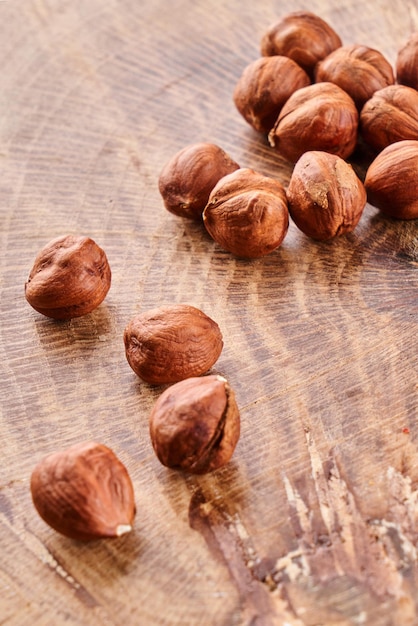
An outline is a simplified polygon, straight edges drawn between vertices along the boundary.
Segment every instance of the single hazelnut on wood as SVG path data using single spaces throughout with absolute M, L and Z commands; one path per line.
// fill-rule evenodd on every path
M 111 272 L 105 252 L 90 238 L 85 236 L 67 235 L 50 241 L 37 255 L 25 286 L 25 296 L 29 304 L 37 311 L 48 317 L 61 320 L 75 318 L 88 314 L 99 306 L 104 299 L 111 285 Z
M 342 45 L 341 38 L 327 22 L 315 14 L 307 11 L 296 11 L 286 15 L 271 25 L 264 34 L 261 41 L 261 52 L 262 56 L 281 55 L 290 57 L 311 76 L 317 62 L 324 58 L 334 50 Z
M 396 63 L 396 74 L 397 82 L 415 89 L 418 90 L 418 31 L 414 31 L 410 36 L 398 52 Z
M 220 355 L 223 347 L 222 335 L 218 324 L 198 308 L 185 304 L 174 304 L 145 311 L 131 319 L 124 332 L 124 340 L 126 356 L 129 364 L 136 374 L 145 382 L 156 385 L 174 383 L 189 377 L 202 375 L 212 367 Z
M 395 142 L 408 139 L 418 140 L 418 91 L 404 85 L 391 85 L 375 92 L 375 93 L 364 105 L 360 114 L 360 130 L 365 142 L 376 150 L 380 151 L 388 145 Z
M 202 377 L 186 379 L 166 389 L 158 399 L 150 415 L 150 435 L 152 444 L 159 461 L 167 467 L 196 474 L 203 474 L 217 469 L 229 462 L 238 441 L 240 433 L 240 416 L 234 393 L 225 378 L 217 375 L 210 375 Z
M 379 209 L 385 214 L 394 218 L 403 219 L 418 219 L 418 140 L 403 140 L 389 145 L 378 154 L 367 170 L 364 184 L 366 189 L 368 200 L 371 204 Z
M 201 221 L 203 211 L 211 191 L 220 178 L 238 169 L 239 165 L 220 147 L 212 143 L 202 142 L 186 146 L 172 157 L 163 168 L 159 177 L 159 190 L 167 210 L 178 216 Z
M 203 214 L 204 225 L 211 236 L 222 248 L 239 257 L 248 258 L 254 258 L 261 257 L 271 252 L 281 244 L 287 232 L 289 221 L 285 190 L 281 183 L 272 178 L 260 174 L 249 168 L 242 168 L 220 180 L 211 193 Z
M 340 87 L 330 82 L 323 82 L 304 87 L 294 92 L 283 106 L 275 125 L 268 135 L 271 146 L 290 161 L 295 162 L 305 152 L 311 150 L 319 150 L 336 154 L 344 159 L 348 158 L 353 152 L 357 142 L 358 120 L 358 111 L 352 98 Z
M 290 215 L 298 228 L 307 235 L 318 240 L 326 240 L 352 231 L 358 223 L 366 203 L 366 194 L 363 184 L 355 173 L 351 165 L 336 155 L 318 151 L 310 151 L 302 155 L 295 165 L 287 190 L 288 203 Z
M 102 538 L 119 537 L 131 530 L 135 514 L 134 492 L 130 477 L 125 467 L 112 450 L 106 446 L 95 442 L 83 442 L 47 456 L 38 463 L 32 473 L 30 485 L 34 505 L 42 519 L 56 531 L 68 537 L 84 541 Z
M 358 109 L 361 109 L 365 102 L 378 90 L 394 83 L 394 73 L 391 65 L 379 51 L 362 45 L 349 45 L 338 48 L 318 63 L 315 69 L 315 82 L 331 82 L 338 85 L 352 97 Z
M 259 58 L 246 66 L 235 87 L 233 97 L 236 108 L 248 123 L 258 132 L 268 133 L 273 126 L 283 105 L 292 93 L 299 88 L 309 85 L 311 81 L 305 71 L 290 58 L 283 56 L 269 56 Z

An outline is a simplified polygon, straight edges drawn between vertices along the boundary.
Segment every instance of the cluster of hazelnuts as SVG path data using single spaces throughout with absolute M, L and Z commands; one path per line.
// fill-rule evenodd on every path
M 278 181 L 247 168 L 242 168 L 219 146 L 209 143 L 197 143 L 184 147 L 166 163 L 159 177 L 159 189 L 167 209 L 178 216 L 201 220 L 212 238 L 224 249 L 239 257 L 254 258 L 264 256 L 279 246 L 287 233 L 290 216 L 301 231 L 316 240 L 326 240 L 352 231 L 359 222 L 367 200 L 385 214 L 398 219 L 418 219 L 418 32 L 413 33 L 397 55 L 396 72 L 380 51 L 361 45 L 343 45 L 339 36 L 321 17 L 301 10 L 287 15 L 267 29 L 261 40 L 261 57 L 246 66 L 235 86 L 233 97 L 237 110 L 255 130 L 267 136 L 269 144 L 284 158 L 294 165 L 287 189 Z M 363 182 L 348 161 L 361 141 L 369 148 L 373 156 Z
M 261 42 L 262 57 L 247 67 L 236 85 L 233 99 L 240 113 L 258 131 L 268 135 L 270 144 L 295 165 L 287 190 L 273 178 L 240 166 L 216 144 L 200 143 L 185 147 L 168 162 L 159 176 L 159 189 L 167 209 L 178 216 L 202 221 L 213 239 L 236 256 L 251 258 L 263 256 L 279 246 L 289 227 L 289 215 L 304 233 L 321 241 L 351 231 L 358 223 L 367 199 L 387 214 L 402 219 L 418 218 L 418 33 L 413 35 L 398 56 L 396 85 L 392 68 L 379 52 L 362 46 L 343 46 L 339 37 L 322 19 L 308 12 L 289 14 L 267 30 Z M 221 354 L 224 339 L 217 323 L 200 310 L 184 303 L 148 310 L 132 318 L 124 330 L 125 355 L 130 366 L 143 381 L 156 385 L 168 385 L 158 398 L 150 414 L 149 427 L 152 445 L 161 464 L 200 475 L 223 466 L 230 460 L 240 436 L 240 415 L 233 390 L 222 375 L 206 375 Z M 81 540 L 120 536 L 131 530 L 136 510 L 132 483 L 128 471 L 109 447 L 89 440 L 47 456 L 38 463 L 31 475 L 31 495 L 38 513 L 52 528 L 67 536 Z M 96 309 L 106 297 L 111 283 L 111 272 L 105 252 L 89 237 L 66 235 L 49 242 L 37 255 L 25 286 L 25 298 L 35 310 L 53 319 L 66 320 L 86 315 Z M 363 184 L 347 161 L 356 147 L 359 134 L 377 153 L 368 170 Z

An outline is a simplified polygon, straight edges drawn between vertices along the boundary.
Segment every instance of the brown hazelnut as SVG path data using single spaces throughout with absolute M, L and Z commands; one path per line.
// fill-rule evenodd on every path
M 398 52 L 396 63 L 396 74 L 397 82 L 415 89 L 418 90 L 418 31 L 414 31 L 410 36 Z
M 220 355 L 223 347 L 222 335 L 217 323 L 196 307 L 185 304 L 174 304 L 149 310 L 134 317 L 125 328 L 124 339 L 126 357 L 130 366 L 141 379 L 150 384 L 167 384 L 177 382 L 186 378 L 203 374 L 212 367 Z
M 217 374 L 198 378 L 189 378 L 167 388 L 158 399 L 150 415 L 150 435 L 152 444 L 159 461 L 167 467 L 196 474 L 203 474 L 217 469 L 229 462 L 238 441 L 240 433 L 240 416 L 234 393 L 226 380 Z
M 324 82 L 307 86 L 298 90 L 291 95 L 283 107 L 275 125 L 269 134 L 269 141 L 272 147 L 290 161 L 295 162 L 305 152 L 311 150 L 319 150 L 336 154 L 344 159 L 348 158 L 353 152 L 357 142 L 358 120 L 358 111 L 352 98 L 340 87 L 330 82 Z
M 72 446 L 64 450 L 51 454 L 40 461 L 32 472 L 30 486 L 34 505 L 42 519 L 56 531 L 68 537 L 84 541 L 101 538 L 118 537 L 131 530 L 135 513 L 134 491 L 130 477 L 125 467 L 112 450 L 104 445 L 94 442 L 84 442 Z
M 367 170 L 364 184 L 367 192 L 368 201 L 387 215 L 400 219 L 418 219 L 418 140 L 404 140 L 389 145 L 378 154 Z
M 364 141 L 373 148 L 379 151 L 391 143 L 407 139 L 418 140 L 418 91 L 404 85 L 391 85 L 376 92 L 364 105 L 360 114 L 360 128 Z
M 334 50 L 342 45 L 341 39 L 328 23 L 315 14 L 307 11 L 297 11 L 286 15 L 271 25 L 264 34 L 261 41 L 261 52 L 262 56 L 281 55 L 290 57 L 311 76 L 317 62 L 324 58 Z
M 184 147 L 169 160 L 163 168 L 159 177 L 159 190 L 167 210 L 178 216 L 201 221 L 203 211 L 211 191 L 220 178 L 238 169 L 239 165 L 220 147 L 211 143 L 201 142 Z
M 110 287 L 111 281 L 111 272 L 105 252 L 89 237 L 83 236 L 67 235 L 50 241 L 37 255 L 25 286 L 25 296 L 29 304 L 37 311 L 48 317 L 61 320 L 83 316 L 97 308 L 104 299 Z
M 352 97 L 358 109 L 362 108 L 363 104 L 378 90 L 394 83 L 394 73 L 391 65 L 379 51 L 362 45 L 351 45 L 338 48 L 316 65 L 315 72 L 315 82 L 331 82 L 338 85 Z
M 283 105 L 292 93 L 299 88 L 309 85 L 311 81 L 305 71 L 290 58 L 283 56 L 262 57 L 247 65 L 237 83 L 233 95 L 235 106 L 244 118 L 256 131 L 266 133 L 273 127 Z
M 302 155 L 295 165 L 287 191 L 288 204 L 290 215 L 298 228 L 307 235 L 318 240 L 326 240 L 352 231 L 358 223 L 366 203 L 366 194 L 363 184 L 356 175 L 351 165 L 336 155 L 318 151 L 311 151 Z
M 280 183 L 272 178 L 260 174 L 249 168 L 242 168 L 221 179 L 212 191 L 203 214 L 204 225 L 211 236 L 222 248 L 239 257 L 250 258 L 261 257 L 271 252 L 281 244 L 287 232 L 289 222 L 286 196 L 284 188 Z

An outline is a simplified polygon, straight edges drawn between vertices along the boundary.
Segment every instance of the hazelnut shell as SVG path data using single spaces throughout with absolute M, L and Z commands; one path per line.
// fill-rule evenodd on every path
M 359 222 L 366 203 L 366 194 L 363 184 L 355 173 L 352 166 L 336 155 L 318 151 L 311 151 L 302 155 L 295 165 L 287 190 L 287 195 L 290 215 L 298 228 L 307 235 L 318 240 L 326 240 L 352 231 Z
M 298 89 L 310 84 L 310 79 L 304 70 L 291 59 L 284 56 L 270 56 L 260 58 L 246 66 L 234 89 L 233 98 L 236 108 L 248 123 L 258 132 L 268 133 L 274 125 L 282 107 L 291 94 Z
M 358 120 L 358 111 L 352 98 L 340 87 L 330 82 L 324 82 L 307 86 L 296 91 L 291 95 L 283 107 L 275 125 L 268 135 L 271 146 L 290 161 L 295 162 L 304 152 L 314 150 L 324 151 L 335 154 L 344 159 L 348 158 L 353 152 L 357 142 Z
M 314 13 L 307 11 L 297 11 L 287 14 L 269 27 L 264 34 L 261 41 L 261 52 L 262 56 L 281 55 L 290 57 L 310 75 L 312 75 L 315 65 L 334 50 L 342 45 L 341 38 L 327 22 Z
M 240 416 L 234 393 L 226 380 L 222 376 L 210 375 L 197 378 L 190 378 L 173 385 L 165 390 L 158 399 L 150 415 L 150 434 L 153 447 L 158 458 L 162 464 L 172 469 L 184 470 L 190 473 L 201 474 L 215 470 L 229 462 L 238 441 L 240 433 Z
M 367 170 L 364 184 L 367 192 L 368 201 L 374 206 L 380 209 L 382 213 L 397 219 L 418 219 L 418 140 L 405 140 L 398 142 L 392 143 L 381 151 L 372 162 Z
M 105 252 L 90 238 L 85 236 L 67 235 L 50 241 L 37 255 L 25 286 L 25 297 L 29 304 L 37 311 L 48 317 L 60 320 L 70 319 L 88 314 L 98 307 L 104 299 L 111 285 L 111 272 Z
M 413 31 L 403 46 L 399 49 L 396 61 L 396 74 L 397 82 L 415 89 L 418 90 L 418 31 Z
M 130 366 L 141 379 L 150 384 L 170 384 L 192 376 L 200 376 L 209 370 L 220 356 L 223 346 L 222 335 L 218 324 L 198 308 L 185 304 L 176 304 L 156 308 L 144 312 L 131 319 L 124 331 L 124 340 L 126 357 Z
M 288 230 L 289 221 L 286 196 L 284 188 L 281 183 L 270 177 L 264 176 L 248 168 L 243 168 L 221 179 L 212 191 L 203 215 L 204 224 L 211 237 L 224 249 L 239 257 L 248 258 L 254 258 L 261 257 L 271 252 L 281 244 Z
M 360 130 L 365 142 L 378 151 L 395 142 L 409 139 L 418 140 L 418 91 L 404 85 L 391 85 L 375 92 L 373 96 L 364 104 L 360 114 Z
M 358 109 L 361 109 L 364 104 L 376 91 L 394 83 L 394 73 L 391 65 L 379 51 L 362 45 L 352 45 L 339 47 L 316 65 L 315 69 L 315 82 L 331 82 L 339 86 L 352 97 Z
M 238 164 L 220 147 L 213 143 L 201 142 L 186 146 L 172 157 L 163 168 L 160 174 L 158 183 L 160 192 L 166 209 L 177 216 L 200 221 L 202 217 L 202 213 L 211 191 L 220 178 L 239 168 Z
M 132 483 L 126 468 L 109 447 L 95 442 L 83 442 L 52 454 L 41 460 L 32 472 L 30 486 L 34 505 L 42 519 L 56 531 L 68 537 L 84 541 L 102 538 L 118 537 L 131 530 L 135 513 L 134 493 Z

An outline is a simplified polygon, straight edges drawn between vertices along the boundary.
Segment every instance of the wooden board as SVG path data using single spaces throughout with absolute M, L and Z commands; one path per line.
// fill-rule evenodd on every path
M 0 578 L 0 623 L 9 626 L 101 625 L 230 626 L 406 625 L 418 623 L 418 442 L 417 385 L 418 242 L 417 223 L 388 220 L 369 204 L 353 234 L 324 244 L 309 240 L 292 225 L 282 247 L 267 257 L 254 261 L 237 260 L 213 243 L 200 226 L 175 217 L 165 210 L 156 184 L 163 163 L 186 144 L 204 140 L 220 144 L 237 162 L 288 183 L 292 167 L 242 120 L 230 96 L 242 69 L 259 55 L 259 41 L 268 24 L 295 8 L 308 8 L 325 18 L 347 43 L 362 43 L 379 49 L 394 64 L 398 48 L 418 25 L 417 0 L 319 0 L 312 2 L 229 0 L 119 0 L 24 0 L 0 2 L 0 203 L 0 373 L 1 377 Z M 236 392 L 242 419 L 242 434 L 231 464 L 213 474 L 196 478 L 164 469 L 155 458 L 148 435 L 148 414 L 162 389 L 141 383 L 126 363 L 122 337 L 127 322 L 138 311 L 178 301 L 196 305 L 217 321 L 224 335 L 225 347 L 213 370 L 227 377 Z M 82 544 L 58 535 L 39 518 L 30 500 L 29 477 L 36 462 L 46 454 L 85 439 L 95 439 L 112 447 L 128 468 L 134 483 L 138 511 L 133 532 L 119 540 Z M 24 299 L 23 286 L 37 251 L 52 238 L 67 233 L 88 234 L 106 250 L 113 273 L 112 287 L 104 303 L 90 316 L 59 324 L 34 312 Z

